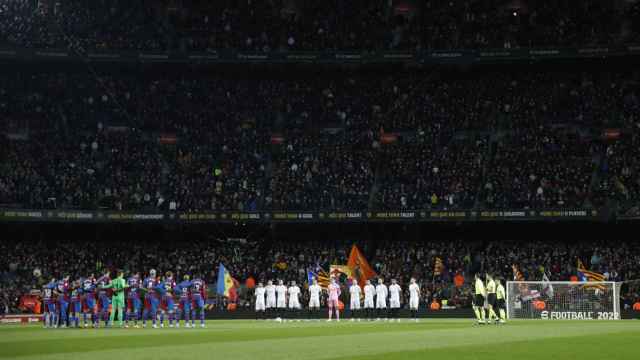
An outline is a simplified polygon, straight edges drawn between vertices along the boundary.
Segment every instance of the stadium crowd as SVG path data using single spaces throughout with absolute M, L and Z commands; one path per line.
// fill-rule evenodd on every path
M 542 127 L 538 129 L 527 129 L 502 139 L 496 147 L 496 154 L 493 159 L 495 168 L 491 171 L 483 188 L 483 199 L 488 207 L 504 208 L 514 203 L 517 208 L 526 207 L 529 203 L 538 208 L 584 207 L 588 205 L 590 183 L 594 169 L 594 155 L 600 148 L 597 144 L 579 138 L 579 134 L 565 133 Z
M 203 51 L 237 49 L 265 52 L 286 50 L 406 50 L 429 49 L 510 48 L 518 47 L 600 45 L 637 41 L 640 27 L 640 10 L 636 2 L 586 0 L 577 5 L 570 0 L 556 1 L 552 3 L 533 1 L 506 2 L 502 1 L 452 1 L 430 0 L 413 5 L 394 1 L 335 0 L 316 3 L 301 1 L 220 1 L 210 2 L 188 1 L 169 4 L 165 1 L 92 1 L 90 7 L 85 1 L 69 0 L 55 2 L 6 0 L 0 7 L 0 46 L 43 48 L 71 48 L 82 51 L 123 50 L 143 50 L 162 51 L 170 49 Z
M 0 79 L 0 116 L 7 122 L 0 144 L 0 205 L 28 208 L 203 211 L 208 210 L 358 210 L 376 209 L 567 208 L 601 206 L 594 198 L 606 184 L 628 212 L 637 209 L 637 168 L 632 164 L 637 154 L 638 73 L 625 71 L 590 74 L 579 71 L 475 72 L 461 78 L 457 73 L 441 73 L 437 82 L 408 73 L 374 75 L 357 72 L 321 74 L 321 78 L 300 77 L 294 80 L 286 75 L 248 80 L 234 74 L 163 75 L 153 71 L 137 74 L 124 70 L 119 74 L 105 69 L 91 75 L 70 71 L 7 72 Z M 599 138 L 604 128 L 622 128 L 622 140 L 608 144 Z
M 638 128 L 636 131 L 629 134 L 614 144 L 610 145 L 606 151 L 606 161 L 603 165 L 602 172 L 603 173 L 601 187 L 607 190 L 611 197 L 617 201 L 621 213 L 633 215 L 640 214 L 640 210 L 638 206 L 638 201 L 640 198 L 640 170 L 635 160 L 640 156 L 640 132 Z
M 323 268 L 328 272 L 330 264 L 346 264 L 351 243 L 347 241 L 283 241 L 272 243 L 260 241 L 231 241 L 212 239 L 192 242 L 190 246 L 176 248 L 171 242 L 114 240 L 109 242 L 83 242 L 80 247 L 77 240 L 60 240 L 51 248 L 45 239 L 32 244 L 8 238 L 0 246 L 5 255 L 0 261 L 0 285 L 5 312 L 19 312 L 20 296 L 42 288 L 53 277 L 59 279 L 69 274 L 72 280 L 78 277 L 98 276 L 106 269 L 123 269 L 144 274 L 153 268 L 161 273 L 172 271 L 178 280 L 186 274 L 201 278 L 215 290 L 218 263 L 223 263 L 231 275 L 240 282 L 238 307 L 253 308 L 253 287 L 259 282 L 266 284 L 267 280 L 295 281 L 303 285 L 307 283 L 307 271 Z M 409 278 L 416 278 L 421 287 L 421 303 L 428 304 L 435 300 L 439 302 L 445 300 L 449 306 L 468 307 L 471 303 L 473 274 L 488 272 L 507 280 L 513 279 L 512 265 L 516 265 L 526 280 L 540 281 L 545 271 L 551 280 L 567 281 L 577 273 L 575 260 L 581 259 L 590 270 L 602 273 L 607 281 L 636 280 L 640 275 L 640 248 L 632 242 L 623 242 L 612 245 L 602 241 L 585 243 L 578 247 L 568 243 L 546 241 L 540 242 L 494 241 L 479 242 L 451 241 L 400 241 L 382 245 L 365 252 L 374 271 L 387 282 L 395 278 L 403 288 L 402 304 L 407 304 Z M 636 282 L 622 288 L 622 307 L 628 306 L 640 300 L 640 288 Z M 214 306 L 226 306 L 226 300 L 210 293 Z M 302 304 L 307 304 L 309 293 L 303 290 Z M 435 266 L 437 256 L 443 261 L 441 269 Z M 372 244 L 363 244 L 363 249 L 370 248 Z M 343 291 L 345 305 L 348 292 Z

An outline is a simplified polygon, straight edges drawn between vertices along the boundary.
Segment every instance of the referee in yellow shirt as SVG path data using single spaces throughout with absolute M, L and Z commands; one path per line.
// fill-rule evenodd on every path
M 473 309 L 475 313 L 477 320 L 480 325 L 485 323 L 485 313 L 484 304 L 486 296 L 486 292 L 485 288 L 484 283 L 478 274 L 475 274 L 475 291 L 473 301 Z
M 497 301 L 496 290 L 496 284 L 492 276 L 488 272 L 486 275 L 486 279 L 487 285 L 486 283 L 487 300 L 489 313 L 489 317 L 486 323 L 490 323 L 498 320 L 498 317 L 494 310 L 496 306 Z
M 496 307 L 499 311 L 500 319 L 499 323 L 504 324 L 506 321 L 506 304 L 505 302 L 506 298 L 505 289 L 500 280 L 501 279 L 496 279 L 495 281 L 497 286 L 496 287 L 496 295 L 497 303 Z

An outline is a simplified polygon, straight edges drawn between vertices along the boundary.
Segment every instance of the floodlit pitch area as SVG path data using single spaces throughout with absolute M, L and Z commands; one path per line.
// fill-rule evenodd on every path
M 472 320 L 434 320 L 424 319 L 419 323 L 405 321 L 400 323 L 372 322 L 351 323 L 347 321 L 328 323 L 324 321 L 278 323 L 271 321 L 208 321 L 206 329 L 44 329 L 39 326 L 0 326 L 0 359 L 87 359 L 96 360 L 155 359 L 249 359 L 253 360 L 286 359 L 534 359 L 600 359 L 638 359 L 640 352 L 640 321 L 513 321 L 503 326 L 473 326 Z

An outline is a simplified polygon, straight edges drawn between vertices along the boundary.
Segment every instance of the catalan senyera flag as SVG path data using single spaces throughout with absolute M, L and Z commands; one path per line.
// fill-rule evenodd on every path
M 525 281 L 523 274 L 520 271 L 517 266 L 518 265 L 513 264 L 512 266 L 513 276 L 513 280 L 516 281 Z
M 347 265 L 352 271 L 353 278 L 357 280 L 359 285 L 364 288 L 366 280 L 373 278 L 377 276 L 376 272 L 372 269 L 368 262 L 357 246 L 354 244 L 352 247 L 347 264 Z
M 444 270 L 444 265 L 442 260 L 440 257 L 436 257 L 434 263 L 434 276 L 440 276 Z
M 237 289 L 239 284 L 237 280 L 232 277 L 229 272 L 221 262 L 219 266 L 217 282 L 217 294 L 227 297 L 231 302 L 235 302 L 238 296 L 237 293 Z
M 317 266 L 315 270 L 308 270 L 307 274 L 308 276 L 308 281 L 309 285 L 311 285 L 314 278 L 318 281 L 318 285 L 323 288 L 327 288 L 330 282 L 330 277 L 328 273 L 318 266 Z
M 579 258 L 577 261 L 577 271 L 580 281 L 585 282 L 599 282 L 606 281 L 605 276 L 602 274 L 591 271 L 586 269 L 586 268 Z M 606 288 L 602 285 L 590 285 L 584 287 L 592 288 L 596 288 L 602 290 Z
M 517 265 L 513 264 L 512 263 L 513 279 L 515 281 L 525 281 L 525 279 L 522 273 L 519 269 Z M 529 290 L 528 291 L 528 286 L 525 284 L 519 284 L 519 289 L 521 294 L 528 294 Z

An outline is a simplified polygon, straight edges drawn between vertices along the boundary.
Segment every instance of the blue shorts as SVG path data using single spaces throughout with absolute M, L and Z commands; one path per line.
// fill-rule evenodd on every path
M 142 303 L 140 299 L 138 298 L 131 298 L 127 300 L 128 310 L 131 312 L 135 312 L 135 313 L 139 312 L 142 306 Z
M 71 304 L 71 312 L 76 313 L 80 313 L 82 309 L 82 302 L 78 300 L 79 301 L 72 301 Z
M 156 296 L 147 296 L 145 299 L 145 306 L 147 310 L 151 310 L 152 314 L 153 313 L 157 312 L 159 305 L 160 301 L 159 300 Z
M 101 310 L 104 311 L 108 311 L 108 308 L 111 303 L 110 299 L 109 298 L 105 296 L 101 296 L 100 299 Z
M 50 301 L 46 303 L 46 308 L 47 312 L 51 313 L 55 313 L 56 311 L 56 303 Z
M 59 308 L 61 312 L 66 313 L 68 308 L 69 302 L 68 302 L 65 300 L 58 300 L 58 302 Z
M 96 309 L 96 304 L 95 297 L 92 295 L 88 296 L 87 295 L 84 299 L 86 309 L 90 312 L 94 312 Z
M 166 307 L 167 311 L 171 311 L 170 312 L 174 311 L 175 306 L 173 297 L 168 296 L 164 296 L 166 297 L 163 297 L 163 301 Z
M 201 309 L 202 309 L 205 307 L 205 303 L 203 298 L 201 297 L 194 297 L 193 300 L 194 307 Z
M 183 311 L 189 311 L 191 307 L 191 300 L 188 298 L 181 298 L 180 301 L 180 303 L 182 306 Z

